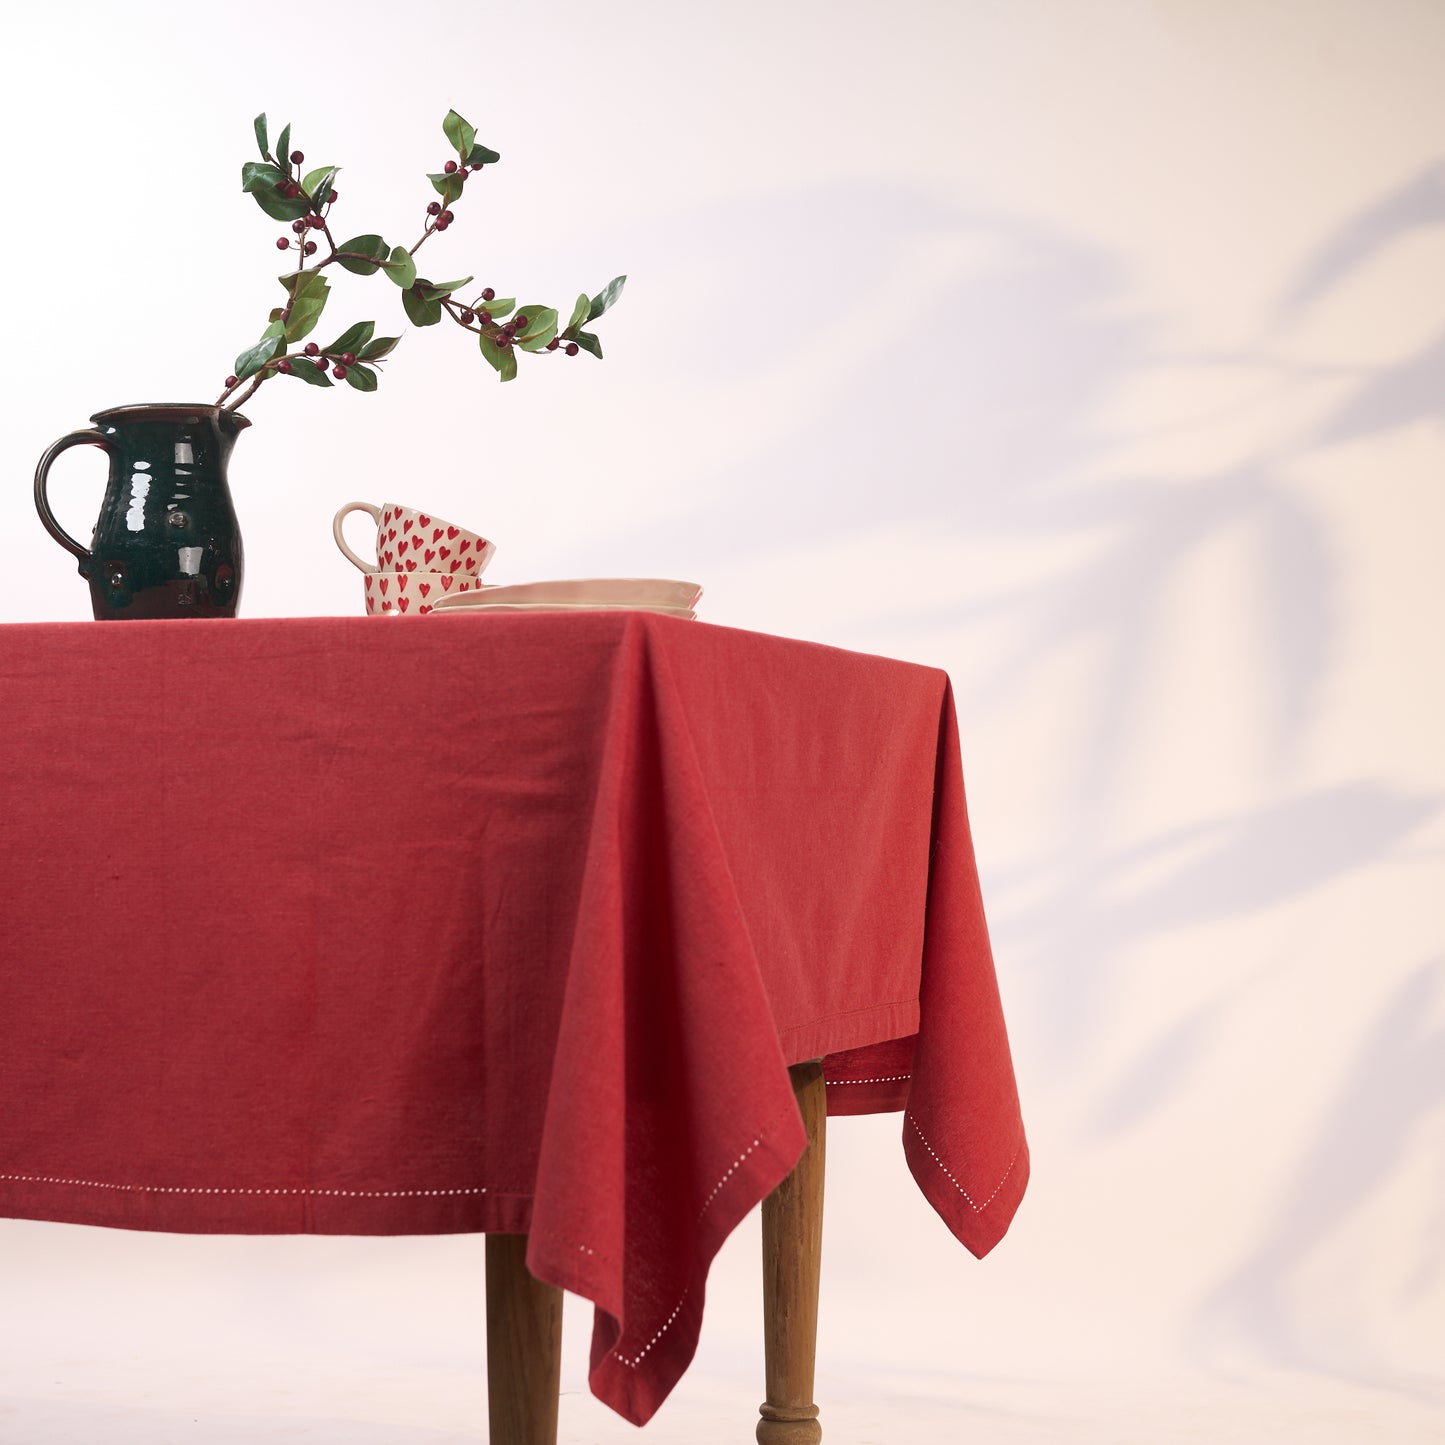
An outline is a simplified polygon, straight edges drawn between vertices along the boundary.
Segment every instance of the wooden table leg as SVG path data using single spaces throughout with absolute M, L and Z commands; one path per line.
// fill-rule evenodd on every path
M 562 1290 L 534 1279 L 525 1266 L 526 1235 L 489 1234 L 486 1238 L 486 1307 L 490 1445 L 557 1445 L 562 1315 Z
M 755 1437 L 760 1445 L 818 1445 L 823 1433 L 813 1398 L 821 1253 L 825 1144 L 826 1094 L 821 1064 L 817 1061 L 793 1066 L 790 1073 L 809 1141 L 797 1166 L 762 1204 L 766 1400 L 761 1406 Z

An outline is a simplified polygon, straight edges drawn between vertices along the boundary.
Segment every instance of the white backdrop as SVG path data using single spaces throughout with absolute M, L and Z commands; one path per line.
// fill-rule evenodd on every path
M 702 618 L 945 666 L 957 688 L 970 802 L 1036 1173 L 1011 1235 L 980 1265 L 951 1240 L 906 1175 L 896 1115 L 833 1127 L 819 1393 L 829 1440 L 1440 1440 L 1445 1412 L 1445 963 L 1440 537 L 1445 529 L 1445 9 L 1435 0 L 1094 0 L 539 4 L 192 7 L 141 1 L 28 9 L 7 22 L 0 91 L 8 164 L 3 372 L 9 546 L 0 622 L 88 617 L 86 587 L 32 517 L 29 480 L 41 449 L 105 405 L 211 398 L 277 298 L 277 225 L 237 189 L 260 109 L 316 162 L 340 163 L 338 226 L 414 240 L 453 105 L 504 158 L 424 253 L 442 271 L 560 305 L 626 271 L 627 294 L 600 325 L 608 360 L 548 358 L 503 388 L 453 327 L 408 333 L 374 396 L 272 383 L 249 403 L 231 474 L 247 550 L 245 616 L 355 613 L 359 581 L 329 541 L 330 514 L 353 496 L 418 503 L 497 539 L 493 582 L 605 574 L 696 578 Z M 452 1445 L 484 1438 L 480 1240 L 194 1239 L 0 1221 L 0 1442 L 411 1442 Z M 718 1259 L 699 1359 L 648 1431 L 659 1440 L 745 1439 L 761 1386 L 755 1216 Z M 585 1392 L 586 1310 L 569 1309 L 562 1436 L 581 1443 L 632 1436 Z M 70 531 L 89 535 L 104 465 L 86 449 L 57 464 L 52 495 Z M 338 277 L 323 340 L 352 318 L 403 319 L 384 278 Z

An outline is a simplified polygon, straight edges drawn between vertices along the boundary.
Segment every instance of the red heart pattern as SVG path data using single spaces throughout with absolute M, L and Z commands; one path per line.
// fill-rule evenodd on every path
M 435 591 L 446 594 L 452 591 L 465 592 L 482 585 L 479 579 L 470 575 L 419 571 L 414 577 L 407 571 L 367 574 L 365 581 L 366 613 L 373 615 L 379 612 L 395 615 L 409 612 L 414 602 L 418 615 L 427 615 L 441 600 L 441 595 L 434 599 L 431 594 Z M 372 592 L 374 583 L 384 598 L 378 608 L 378 596 Z M 408 583 L 415 581 L 415 596 L 408 596 Z M 395 596 L 383 595 L 391 591 Z
M 486 539 L 429 514 L 404 507 L 395 503 L 387 503 L 380 509 L 377 539 L 377 573 L 394 574 L 416 571 L 448 571 L 474 583 L 480 577 L 495 548 Z

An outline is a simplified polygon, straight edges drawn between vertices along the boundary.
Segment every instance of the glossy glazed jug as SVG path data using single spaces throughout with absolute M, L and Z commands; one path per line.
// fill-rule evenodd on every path
M 89 581 L 95 619 L 207 617 L 233 617 L 240 597 L 243 569 L 242 541 L 227 481 L 227 463 L 237 434 L 251 423 L 245 417 L 215 405 L 155 404 L 113 408 L 93 415 L 94 428 L 70 433 L 53 444 L 40 459 L 35 476 L 35 506 L 48 533 L 79 560 L 79 573 Z M 80 545 L 61 528 L 51 512 L 47 494 L 48 470 L 60 452 L 77 445 L 97 445 L 110 455 L 109 480 L 90 548 Z

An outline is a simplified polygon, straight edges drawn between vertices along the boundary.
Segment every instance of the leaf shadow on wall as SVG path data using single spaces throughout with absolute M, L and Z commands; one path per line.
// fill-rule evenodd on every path
M 1445 998 L 1445 958 L 1436 958 L 1419 967 L 1394 992 L 1367 1032 L 1321 1119 L 1313 1142 L 1300 1160 L 1253 1248 L 1199 1306 L 1189 1332 L 1197 1350 L 1206 1354 L 1221 1336 L 1251 1338 L 1265 1358 L 1296 1367 L 1354 1376 L 1426 1398 L 1439 1399 L 1439 1382 L 1402 1375 L 1383 1362 L 1364 1362 L 1352 1355 L 1333 1359 L 1331 1349 L 1304 1335 L 1290 1303 L 1313 1256 L 1346 1228 L 1352 1217 L 1365 1210 L 1375 1192 L 1404 1164 L 1416 1130 L 1432 1112 L 1445 1105 L 1445 1029 L 1428 1022 Z M 1442 1268 L 1440 1239 L 1416 1271 L 1415 1287 Z
M 1139 310 L 1119 259 L 1034 221 L 958 207 L 902 188 L 866 183 L 764 200 L 737 227 L 754 239 L 737 276 L 740 295 L 787 294 L 767 273 L 766 246 L 794 236 L 789 253 L 816 257 L 817 315 L 830 294 L 856 307 L 849 366 L 762 450 L 688 479 L 687 517 L 698 540 L 694 556 L 724 563 L 753 519 L 765 519 L 767 541 L 753 551 L 788 558 L 819 542 L 867 538 L 892 517 L 946 539 L 1021 548 L 1083 538 L 1082 558 L 1043 581 L 985 593 L 960 572 L 952 599 L 917 607 L 880 601 L 879 635 L 1005 626 L 1010 640 L 993 667 L 970 676 L 964 693 L 998 709 L 1015 705 L 1046 668 L 1084 648 L 1096 660 L 1067 775 L 1066 818 L 1051 853 L 987 878 L 995 940 L 1012 969 L 1033 975 L 1037 1055 L 1063 1080 L 1094 1061 L 1125 987 L 1125 960 L 1153 935 L 1302 902 L 1364 868 L 1396 857 L 1445 800 L 1364 777 L 1314 790 L 1291 783 L 1339 652 L 1344 626 L 1343 578 L 1327 523 L 1290 480 L 1292 466 L 1339 444 L 1383 437 L 1401 426 L 1440 425 L 1445 387 L 1445 329 L 1399 363 L 1320 366 L 1291 359 L 1290 333 L 1408 233 L 1445 222 L 1445 167 L 1433 167 L 1327 237 L 1262 323 L 1257 343 L 1237 353 L 1180 352 L 1163 346 L 1164 322 Z M 1107 845 L 1114 798 L 1129 772 L 1148 681 L 1174 650 L 1168 610 L 1184 571 L 1218 538 L 1248 538 L 1253 633 L 1239 642 L 1260 681 L 1262 751 L 1279 784 L 1268 803 L 1162 831 L 1129 850 Z M 1234 1275 L 1214 1295 L 1239 1310 L 1239 1330 L 1279 1360 L 1299 1365 L 1308 1353 L 1290 1326 L 1285 1282 L 1386 1184 L 1402 1158 L 1404 1129 L 1439 1098 L 1426 1070 L 1388 1068 L 1390 1046 L 1411 1047 L 1404 1017 L 1390 1010 L 1348 1077 L 1361 1109 L 1324 1108 L 1293 1182 L 1248 1257 L 1266 1281 L 1251 1292 Z M 1242 368 L 1255 382 L 1245 399 L 1166 423 L 1185 439 L 1242 410 L 1275 414 L 1262 442 L 1205 475 L 1160 479 L 1114 463 L 1112 454 L 1138 434 L 1107 420 L 1127 385 L 1176 368 Z M 1098 1134 L 1124 1133 L 1164 1108 L 1198 1078 L 1232 1017 L 1254 1005 L 1250 978 L 1158 1026 L 1143 1050 L 1108 1072 L 1088 1125 Z M 925 321 L 908 311 L 898 286 L 912 246 L 954 237 L 991 248 L 991 264 L 965 267 L 935 290 Z M 1343 1132 L 1376 1164 L 1335 1190 L 1322 1186 L 1319 1162 Z M 745 367 L 736 355 L 701 373 L 739 405 L 765 401 L 738 384 Z M 727 248 L 728 239 L 702 224 L 678 245 Z M 796 358 L 806 343 L 773 333 L 766 344 Z M 771 382 L 786 382 L 787 369 L 747 353 Z M 1327 405 L 1300 407 L 1322 380 L 1335 389 Z M 861 295 L 856 277 L 889 278 Z M 1153 880 L 1140 890 L 1131 880 L 1146 864 Z

